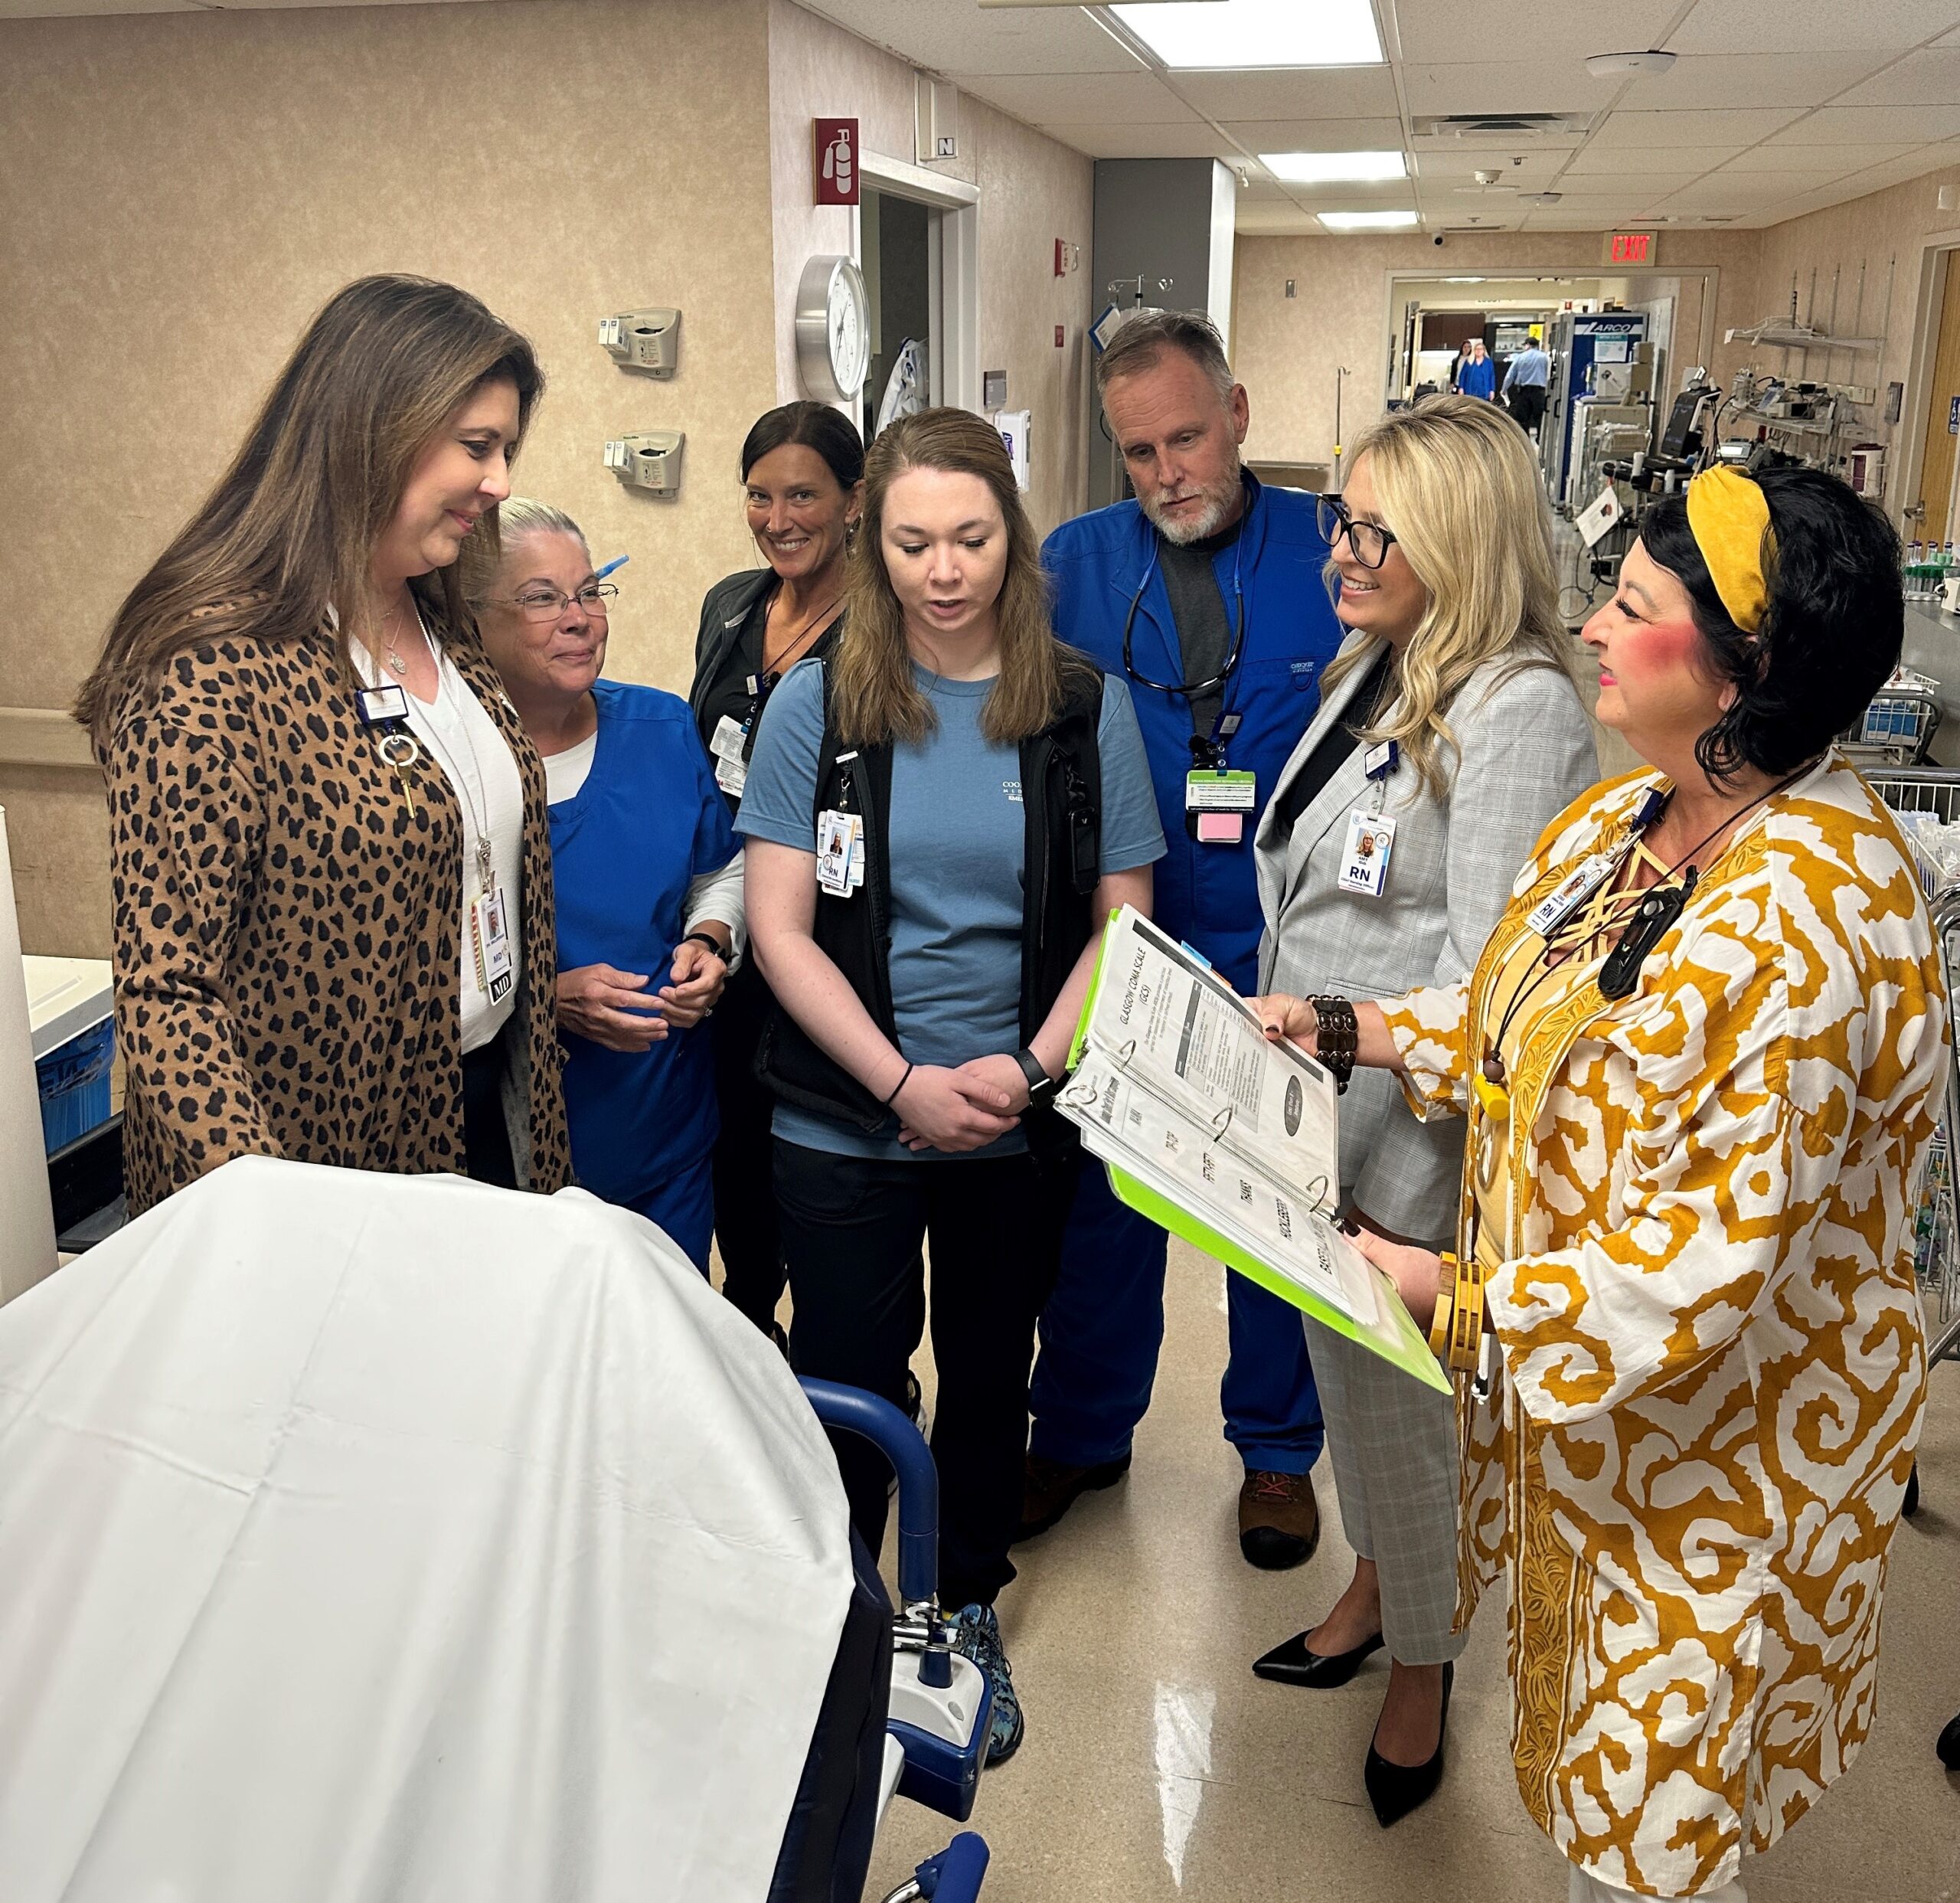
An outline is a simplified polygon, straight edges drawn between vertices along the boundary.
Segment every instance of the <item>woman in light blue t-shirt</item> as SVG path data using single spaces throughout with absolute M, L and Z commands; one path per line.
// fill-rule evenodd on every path
M 888 427 L 867 456 L 863 527 L 852 554 L 843 632 L 828 662 L 802 663 L 782 680 L 762 718 L 740 812 L 753 947 L 779 1005 L 759 1064 L 777 1094 L 774 1172 L 793 1307 L 790 1358 L 799 1372 L 863 1386 L 899 1404 L 925 1298 L 919 1251 L 929 1239 L 938 1387 L 932 1446 L 942 1483 L 939 1598 L 959 1611 L 957 1642 L 990 1675 L 995 1693 L 990 1763 L 1017 1748 L 1023 1723 L 993 1613 L 1019 1516 L 1034 1322 L 1054 1277 L 1078 1158 L 1070 1128 L 1050 1107 L 1108 913 L 1125 901 L 1148 910 L 1152 865 L 1165 849 L 1141 737 L 1125 688 L 1054 638 L 1034 538 L 998 435 L 969 412 L 930 409 Z M 838 1450 L 856 1529 L 875 1552 L 886 1517 L 885 1477 L 875 1455 L 843 1436 Z

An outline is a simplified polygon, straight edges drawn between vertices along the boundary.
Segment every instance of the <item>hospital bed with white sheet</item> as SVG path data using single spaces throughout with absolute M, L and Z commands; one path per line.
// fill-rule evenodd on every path
M 815 1383 L 807 1399 L 776 1352 L 650 1224 L 577 1192 L 540 1199 L 445 1177 L 381 1177 L 245 1157 L 188 1188 L 0 1310 L 0 1893 L 7 1903 L 859 1903 L 877 1823 L 896 1793 L 963 1820 L 971 1810 L 989 1713 L 984 1676 L 950 1649 L 932 1593 L 936 1491 L 930 1459 L 912 1425 L 881 1401 Z M 898 1470 L 900 1616 L 852 1535 L 825 1423 L 872 1437 Z M 895 1895 L 970 1903 L 985 1869 L 985 1845 L 963 1833 Z

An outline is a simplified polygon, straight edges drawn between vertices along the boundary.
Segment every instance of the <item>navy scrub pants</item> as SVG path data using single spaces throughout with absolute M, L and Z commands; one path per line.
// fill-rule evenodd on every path
M 1031 1388 L 1031 1452 L 1068 1465 L 1091 1466 L 1119 1459 L 1129 1452 L 1134 1429 L 1148 1408 L 1164 1333 L 1163 1296 L 1168 1240 L 1165 1231 L 1116 1200 L 1101 1164 L 1086 1158 L 1063 1237 L 1060 1277 L 1039 1319 L 1039 1351 Z M 1321 1408 L 1298 1311 L 1244 1277 L 1227 1274 L 1230 1355 L 1220 1388 L 1225 1434 L 1248 1470 L 1306 1473 L 1325 1444 Z

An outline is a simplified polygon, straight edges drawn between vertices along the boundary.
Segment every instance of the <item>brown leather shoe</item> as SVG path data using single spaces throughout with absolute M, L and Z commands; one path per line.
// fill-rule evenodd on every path
M 1285 1570 L 1304 1564 L 1315 1551 L 1320 1532 L 1320 1517 L 1311 1476 L 1264 1470 L 1248 1470 L 1239 1495 L 1240 1541 L 1243 1557 L 1253 1565 L 1267 1570 Z
M 1014 1543 L 1034 1537 L 1055 1525 L 1083 1492 L 1109 1488 L 1130 1469 L 1132 1457 L 1128 1453 L 1116 1460 L 1090 1466 L 1071 1466 L 1031 1453 L 1026 1457 L 1021 1516 Z

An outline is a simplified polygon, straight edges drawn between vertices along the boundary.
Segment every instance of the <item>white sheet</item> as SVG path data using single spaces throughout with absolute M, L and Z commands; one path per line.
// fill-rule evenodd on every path
M 764 1895 L 839 1637 L 851 1583 L 845 1503 L 827 1444 L 778 1354 L 650 1225 L 573 1191 L 547 1201 L 442 1177 L 393 1179 L 250 1158 L 232 1162 L 0 1311 L 0 1898 L 17 1903 L 536 1903 L 541 1899 L 750 1901 Z

